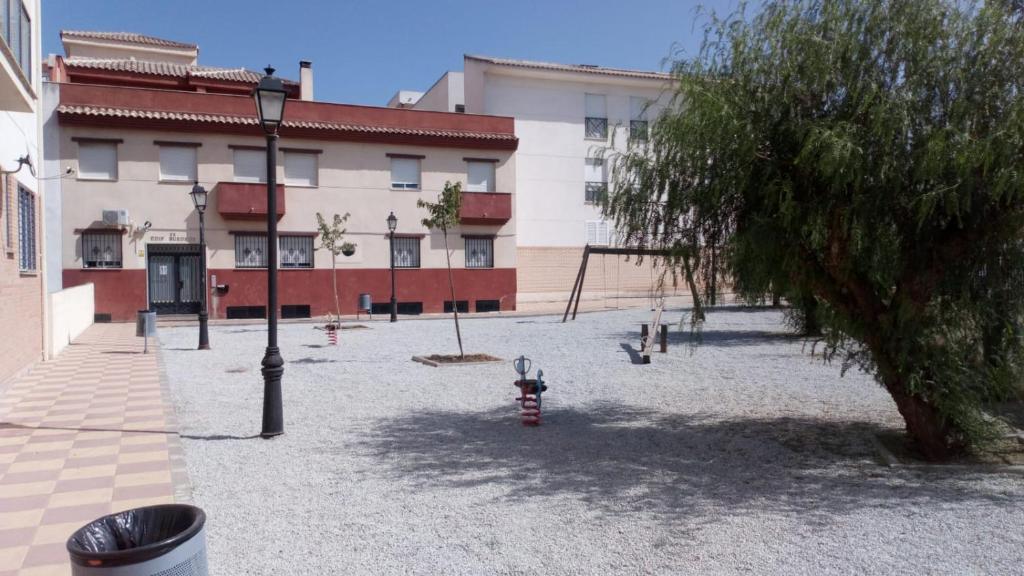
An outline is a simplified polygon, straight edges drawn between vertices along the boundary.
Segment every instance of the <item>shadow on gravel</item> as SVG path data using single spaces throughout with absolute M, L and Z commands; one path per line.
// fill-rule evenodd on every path
M 221 435 L 209 435 L 205 436 L 189 435 L 180 435 L 180 438 L 189 440 L 208 441 L 242 440 L 247 440 L 260 438 L 260 435 L 256 434 L 257 435 L 245 436 Z
M 624 342 L 620 344 L 621 348 L 628 354 L 630 359 L 631 363 L 637 365 L 642 364 L 642 356 L 640 352 L 632 347 L 633 346 L 629 344 Z
M 670 515 L 720 514 L 723 507 L 736 514 L 775 512 L 804 514 L 809 522 L 829 523 L 834 516 L 865 508 L 902 508 L 915 501 L 935 506 L 944 503 L 983 502 L 1016 507 L 1012 495 L 984 491 L 983 486 L 970 484 L 972 472 L 915 471 L 888 469 L 877 463 L 869 438 L 885 429 L 871 424 L 794 418 L 719 421 L 661 414 L 599 403 L 586 412 L 569 409 L 550 409 L 541 428 L 522 428 L 514 408 L 472 413 L 429 411 L 375 423 L 367 439 L 368 447 L 379 459 L 379 473 L 394 481 L 459 489 L 484 486 L 503 489 L 502 498 L 516 500 L 534 497 L 573 497 L 588 502 L 596 510 L 611 514 L 636 512 Z
M 687 327 L 680 331 L 676 324 L 670 324 L 667 340 L 670 346 L 690 345 L 722 347 L 736 347 L 769 345 L 804 341 L 804 337 L 797 335 L 783 332 L 754 330 L 743 331 L 729 330 L 713 330 L 705 329 L 695 333 Z M 621 334 L 619 338 L 640 344 L 640 332 L 638 327 L 636 331 Z
M 315 364 L 332 363 L 336 363 L 337 360 L 322 358 L 317 358 L 308 357 L 295 360 L 291 361 L 288 363 L 301 364 Z

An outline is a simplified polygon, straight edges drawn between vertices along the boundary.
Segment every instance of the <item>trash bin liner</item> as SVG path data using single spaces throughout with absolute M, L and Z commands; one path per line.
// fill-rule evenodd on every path
M 173 574 L 177 576 L 208 576 L 205 543 L 205 514 L 200 508 L 183 504 L 166 504 L 127 510 L 100 518 L 78 529 L 67 541 L 67 549 L 71 558 L 73 575 L 148 576 L 159 574 Z

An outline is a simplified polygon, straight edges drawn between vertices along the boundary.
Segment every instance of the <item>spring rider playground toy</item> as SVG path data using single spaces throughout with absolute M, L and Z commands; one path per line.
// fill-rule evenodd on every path
M 542 393 L 548 389 L 542 378 L 544 372 L 538 369 L 536 379 L 526 378 L 532 364 L 531 360 L 522 355 L 513 361 L 513 366 L 519 377 L 513 384 L 520 389 L 520 397 L 515 399 L 521 404 L 521 420 L 523 426 L 539 426 L 541 422 Z

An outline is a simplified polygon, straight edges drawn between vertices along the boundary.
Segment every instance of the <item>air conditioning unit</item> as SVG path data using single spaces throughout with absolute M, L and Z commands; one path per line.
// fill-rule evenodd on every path
M 123 209 L 117 209 L 115 210 L 102 210 L 102 220 L 105 225 L 114 226 L 129 226 L 129 215 L 127 210 Z

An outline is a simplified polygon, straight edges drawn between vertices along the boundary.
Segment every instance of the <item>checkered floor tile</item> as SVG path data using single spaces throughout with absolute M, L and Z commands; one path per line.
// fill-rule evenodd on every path
M 142 354 L 143 344 L 130 324 L 96 324 L 53 361 L 37 365 L 30 373 L 7 384 L 0 392 L 0 575 L 70 575 L 65 542 L 73 531 L 99 516 L 130 508 L 187 499 L 187 484 L 172 409 L 160 375 L 157 353 Z

